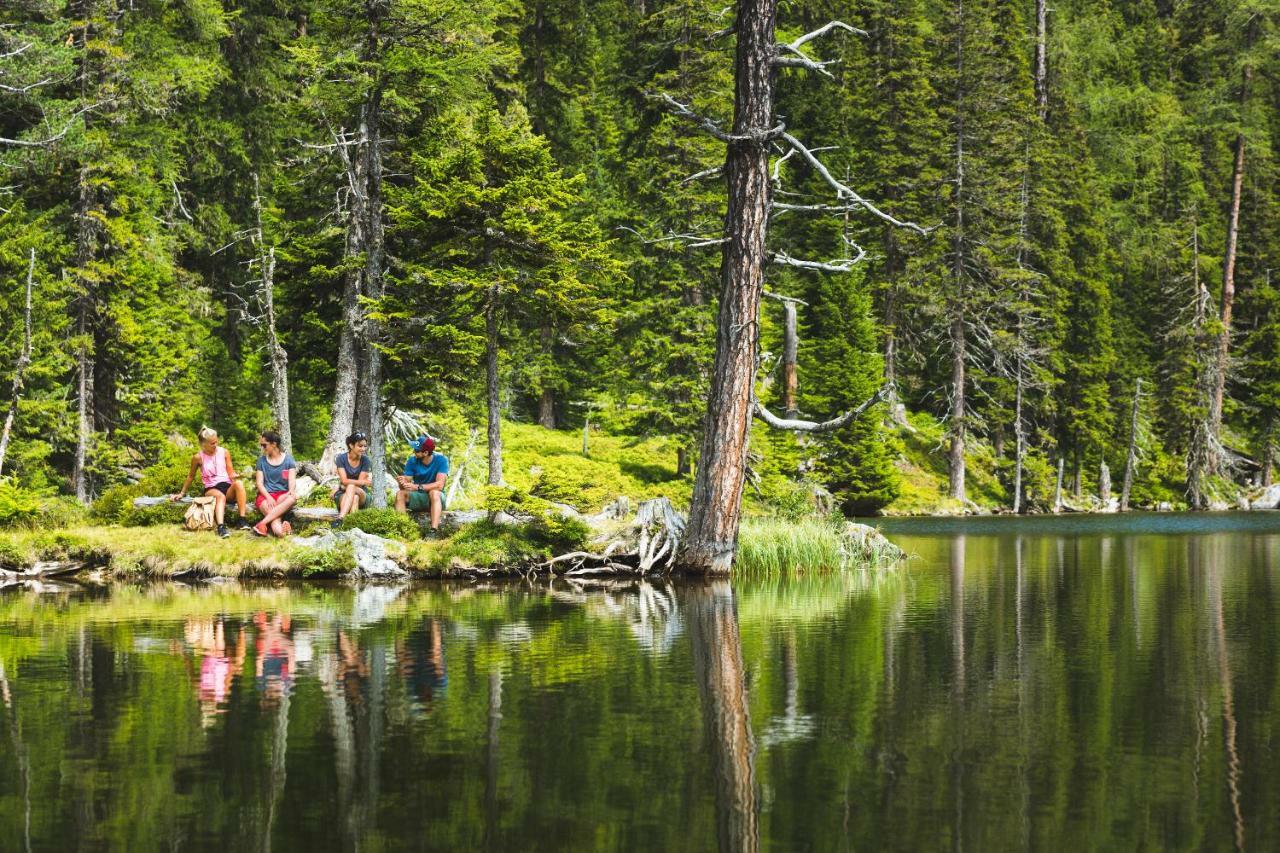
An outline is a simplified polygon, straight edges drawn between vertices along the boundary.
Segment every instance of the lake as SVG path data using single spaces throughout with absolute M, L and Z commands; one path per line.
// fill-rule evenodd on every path
M 195 585 L 69 587 L 0 593 L 0 850 L 743 850 L 1274 849 L 1280 846 L 1280 599 L 1280 513 L 884 521 L 884 530 L 916 557 L 891 572 L 694 584 L 472 584 L 384 587 Z

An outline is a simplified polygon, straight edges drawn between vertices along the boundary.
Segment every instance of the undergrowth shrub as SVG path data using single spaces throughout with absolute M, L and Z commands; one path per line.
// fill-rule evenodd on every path
M 0 527 L 10 527 L 29 524 L 40 515 L 41 503 L 38 495 L 21 487 L 10 478 L 0 478 Z
M 544 546 L 554 553 L 562 553 L 583 550 L 592 532 L 591 528 L 581 519 L 550 512 L 537 515 L 528 526 L 528 534 L 534 544 Z
M 354 549 L 351 542 L 336 542 L 331 548 L 298 548 L 290 555 L 289 564 L 291 569 L 305 578 L 312 577 L 336 577 L 350 574 L 356 567 Z
M 367 533 L 384 537 L 408 541 L 420 538 L 420 529 L 417 522 L 407 514 L 399 512 L 392 508 L 362 510 L 349 514 L 343 522 L 343 529 L 357 529 Z

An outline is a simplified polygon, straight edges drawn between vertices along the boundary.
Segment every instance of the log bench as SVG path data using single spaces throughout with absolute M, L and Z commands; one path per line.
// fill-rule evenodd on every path
M 311 521 L 338 521 L 338 510 L 330 506 L 309 506 L 295 507 L 288 513 L 296 519 Z M 489 514 L 484 510 L 446 510 L 442 517 L 442 525 L 454 527 L 481 520 Z M 162 505 L 170 503 L 168 496 L 152 497 L 143 496 L 133 499 L 133 507 L 140 509 Z M 176 502 L 177 505 L 189 505 L 193 499 L 189 496 L 185 496 Z M 417 519 L 428 517 L 428 513 L 411 513 Z

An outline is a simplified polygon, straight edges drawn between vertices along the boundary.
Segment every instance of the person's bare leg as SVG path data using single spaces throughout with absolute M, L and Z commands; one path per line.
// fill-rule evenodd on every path
M 214 504 L 215 524 L 221 527 L 224 523 L 226 497 L 219 489 L 207 489 L 205 495 L 214 497 L 215 502 Z
M 246 519 L 247 515 L 247 494 L 243 482 L 239 481 L 235 481 L 232 485 L 232 491 L 235 497 L 238 512 L 241 519 Z
M 407 504 L 409 493 L 406 489 L 401 489 L 397 491 L 395 502 L 395 508 L 397 512 L 407 513 Z
M 359 486 L 353 485 L 348 485 L 342 497 L 340 511 L 340 517 L 344 518 L 355 510 L 358 506 L 357 496 L 359 493 Z
M 282 521 L 277 518 L 269 522 L 270 529 L 273 534 L 282 539 L 285 535 L 284 529 Z
M 285 495 L 276 501 L 275 506 L 264 513 L 263 523 L 270 525 L 288 512 L 296 504 L 296 497 L 293 495 Z
M 430 498 L 430 506 L 431 528 L 434 530 L 438 530 L 440 526 L 442 515 L 442 496 L 440 491 L 437 489 L 429 492 Z

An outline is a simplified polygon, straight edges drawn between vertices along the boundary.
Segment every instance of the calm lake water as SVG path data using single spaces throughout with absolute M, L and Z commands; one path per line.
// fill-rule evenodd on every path
M 1280 513 L 1094 519 L 898 521 L 885 529 L 917 558 L 890 574 L 705 585 L 430 586 L 403 590 L 326 587 L 156 586 L 0 594 L 0 850 L 738 850 L 1275 849 L 1280 846 Z

